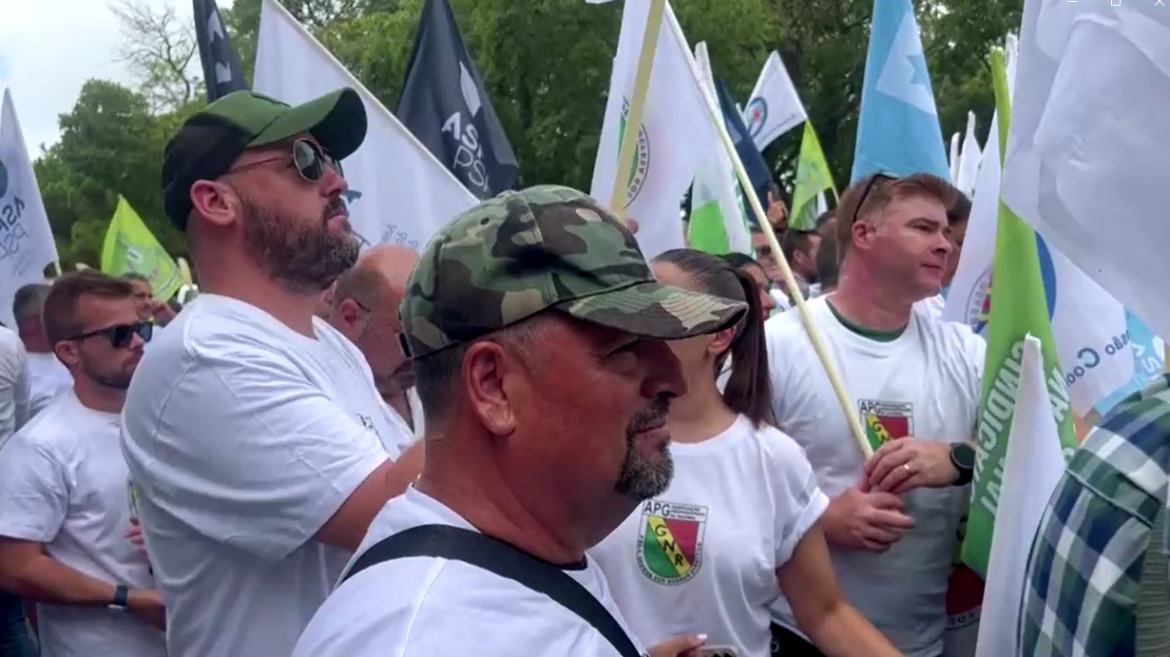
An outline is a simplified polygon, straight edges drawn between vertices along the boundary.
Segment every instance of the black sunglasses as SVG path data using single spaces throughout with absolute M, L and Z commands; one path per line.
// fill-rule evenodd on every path
M 324 175 L 327 167 L 333 169 L 340 177 L 345 178 L 341 163 L 328 154 L 317 143 L 301 138 L 293 141 L 291 147 L 291 154 L 282 155 L 252 162 L 231 169 L 226 173 L 232 173 L 276 161 L 289 161 L 291 156 L 291 163 L 303 179 L 309 182 L 318 182 Z
M 851 226 L 857 222 L 860 210 L 871 192 L 875 187 L 879 180 L 886 181 L 894 181 L 899 177 L 884 173 L 874 173 L 871 177 L 863 189 L 858 202 L 853 211 L 849 225 Z
M 138 335 L 145 342 L 149 342 L 153 333 L 153 322 L 139 322 L 132 324 L 124 324 L 111 326 L 71 337 L 70 340 L 83 340 L 100 335 L 107 337 L 113 347 L 118 349 L 127 348 L 131 343 L 134 335 Z

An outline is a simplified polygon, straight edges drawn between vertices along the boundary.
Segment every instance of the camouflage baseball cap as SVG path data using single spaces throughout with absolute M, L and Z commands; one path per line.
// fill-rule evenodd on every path
M 733 325 L 746 311 L 745 304 L 657 283 L 632 234 L 607 210 L 582 192 L 559 186 L 538 186 L 518 192 L 507 192 L 483 202 L 455 218 L 431 240 L 408 281 L 407 293 L 400 307 L 403 328 L 402 347 L 408 357 L 417 358 L 490 334 L 550 308 L 576 318 L 653 339 L 679 339 L 717 331 Z

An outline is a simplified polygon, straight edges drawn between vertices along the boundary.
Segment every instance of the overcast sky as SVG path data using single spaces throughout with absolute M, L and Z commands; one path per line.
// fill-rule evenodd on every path
M 41 144 L 50 145 L 58 139 L 58 115 L 71 111 L 83 83 L 90 78 L 104 78 L 128 84 L 133 82 L 126 65 L 118 61 L 118 50 L 123 39 L 118 21 L 109 8 L 112 0 L 0 0 L 0 88 L 10 88 L 28 149 L 33 158 L 39 157 Z M 173 6 L 183 21 L 191 22 L 192 0 L 141 0 L 152 7 Z M 217 0 L 222 10 L 230 7 L 233 0 Z

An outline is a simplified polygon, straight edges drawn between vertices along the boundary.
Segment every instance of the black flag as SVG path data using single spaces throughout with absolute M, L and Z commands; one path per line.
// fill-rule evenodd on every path
M 425 0 L 396 114 L 399 120 L 478 198 L 488 198 L 513 187 L 517 174 L 516 158 L 464 44 L 446 0 Z
M 193 0 L 196 35 L 209 103 L 231 92 L 248 88 L 247 81 L 237 55 L 231 45 L 215 0 Z

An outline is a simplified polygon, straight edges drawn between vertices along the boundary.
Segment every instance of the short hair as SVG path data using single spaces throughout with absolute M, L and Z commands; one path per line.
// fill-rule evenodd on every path
M 13 315 L 18 326 L 32 319 L 39 318 L 50 290 L 52 286 L 42 283 L 30 283 L 19 288 L 16 292 L 13 299 Z
M 427 426 L 441 426 L 448 415 L 457 396 L 455 386 L 458 381 L 463 360 L 471 345 L 488 340 L 499 343 L 514 345 L 523 353 L 531 353 L 536 344 L 538 333 L 542 327 L 542 321 L 552 316 L 555 311 L 547 309 L 509 326 L 473 340 L 435 351 L 413 360 L 415 380 L 415 389 L 424 411 L 424 421 Z
M 51 345 L 73 338 L 84 330 L 84 319 L 78 313 L 79 302 L 82 297 L 91 296 L 106 299 L 130 299 L 133 295 L 133 288 L 125 278 L 116 278 L 92 269 L 86 269 L 65 274 L 55 280 L 46 298 L 43 313 L 46 337 Z
M 783 255 L 788 262 L 792 262 L 796 252 L 807 253 L 811 245 L 811 238 L 818 235 L 815 231 L 806 231 L 790 229 L 782 234 L 779 241 Z
M 365 307 L 374 302 L 373 297 L 379 295 L 385 285 L 385 278 L 373 267 L 355 264 L 339 276 L 335 284 L 332 300 L 332 307 L 337 309 L 345 299 L 354 299 Z
M 144 282 L 151 285 L 151 279 L 147 276 L 138 272 L 127 272 L 120 277 L 127 282 L 137 281 Z
M 886 174 L 876 173 L 855 182 L 844 192 L 836 209 L 838 220 L 836 229 L 837 245 L 840 259 L 846 255 L 852 242 L 852 229 L 857 220 L 865 220 L 883 213 L 895 201 L 913 197 L 924 197 L 936 200 L 947 210 L 955 204 L 956 188 L 942 179 L 926 173 L 917 173 L 903 177 L 896 177 Z
M 972 207 L 972 203 L 965 194 L 956 190 L 954 202 L 947 208 L 947 218 L 949 227 L 966 222 L 970 215 Z

